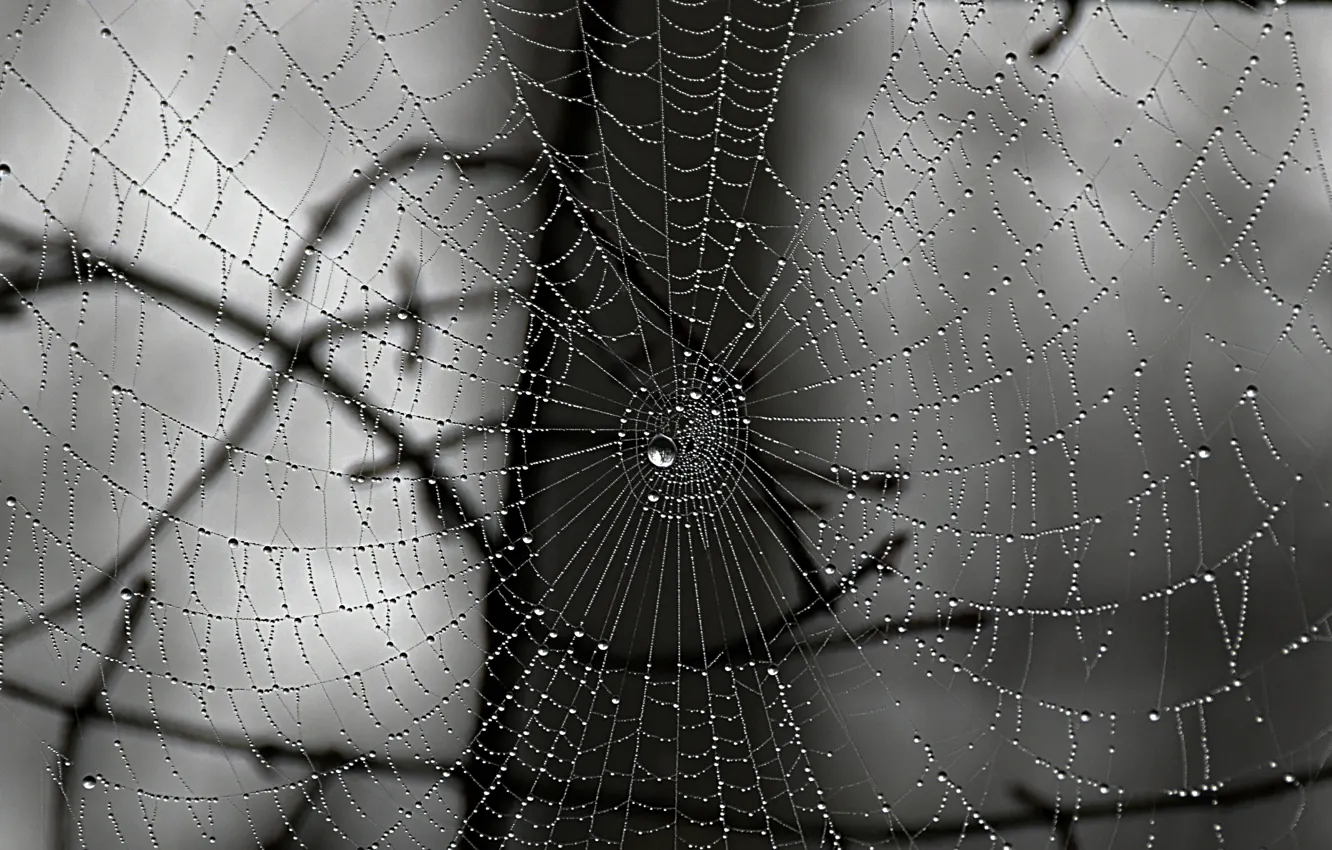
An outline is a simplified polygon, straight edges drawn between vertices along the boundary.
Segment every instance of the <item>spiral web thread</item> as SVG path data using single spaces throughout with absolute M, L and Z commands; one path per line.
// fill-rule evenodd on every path
M 1329 189 L 1320 144 L 1319 18 L 1282 7 L 1029 6 L 788 2 L 440 4 L 36 4 L 0 12 L 7 39 L 0 89 L 0 486 L 5 498 L 0 696 L 8 735 L 0 827 L 22 847 L 913 846 L 1308 846 L 1332 830 L 1316 805 L 1326 768 L 1329 506 L 1322 484 L 1332 400 L 1326 293 Z

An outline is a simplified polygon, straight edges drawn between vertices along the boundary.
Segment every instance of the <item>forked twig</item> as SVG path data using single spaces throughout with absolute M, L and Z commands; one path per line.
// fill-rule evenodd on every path
M 373 404 L 331 365 L 324 365 L 314 355 L 314 346 L 324 338 L 324 327 L 291 340 L 263 320 L 196 292 L 177 281 L 145 271 L 128 272 L 103 261 L 94 266 L 93 276 L 116 281 L 134 291 L 193 314 L 210 323 L 217 322 L 274 351 L 286 365 L 281 369 L 276 366 L 270 367 L 276 380 L 288 377 L 290 369 L 307 372 L 330 394 L 352 405 L 372 428 L 394 443 L 404 462 L 412 464 L 426 477 L 444 478 L 431 451 L 413 442 L 403 427 Z M 485 531 L 486 525 L 479 501 L 462 495 L 455 486 L 455 504 L 444 506 L 461 532 L 471 538 L 482 551 L 488 551 L 489 543 Z

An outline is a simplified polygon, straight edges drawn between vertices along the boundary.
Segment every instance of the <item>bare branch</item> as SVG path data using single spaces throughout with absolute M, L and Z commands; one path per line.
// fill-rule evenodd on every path
M 1085 7 L 1084 0 L 1064 0 L 1060 23 L 1035 42 L 1030 49 L 1029 55 L 1033 58 L 1044 58 L 1057 51 L 1064 41 L 1079 25 Z
M 863 647 L 878 639 L 885 643 L 908 634 L 949 630 L 974 630 L 984 627 L 988 621 L 977 611 L 959 611 L 949 615 L 926 617 L 850 630 L 831 626 L 815 632 L 804 631 L 801 627 L 807 620 L 791 615 L 751 631 L 717 649 L 705 649 L 686 654 L 621 655 L 604 649 L 592 637 L 574 638 L 550 643 L 552 649 L 571 651 L 578 660 L 599 670 L 673 676 L 706 671 L 722 664 L 740 665 L 751 661 L 778 662 L 801 650 L 816 653 L 847 647 Z
M 202 728 L 153 715 L 119 709 L 113 710 L 95 703 L 78 714 L 79 724 L 96 723 L 138 730 L 185 743 L 245 754 L 270 764 L 274 759 L 285 758 L 296 759 L 325 771 L 344 771 L 354 766 L 360 766 L 370 770 L 403 774 L 436 776 L 451 771 L 455 766 L 452 762 L 424 759 L 400 763 L 383 757 L 332 750 L 308 750 L 296 742 L 257 741 L 250 736 L 224 732 L 212 727 Z M 0 699 L 14 699 L 37 708 L 66 715 L 75 709 L 68 703 L 33 688 L 10 676 L 6 676 Z
M 282 826 L 276 830 L 272 836 L 263 842 L 261 850 L 285 850 L 298 844 L 300 830 L 309 817 L 314 806 L 314 797 L 322 794 L 322 783 L 317 775 L 309 778 L 315 785 L 313 792 L 301 790 L 299 799 L 291 814 L 282 816 L 283 822 Z
M 405 142 L 394 147 L 383 161 L 377 159 L 368 173 L 358 172 L 340 196 L 312 209 L 311 217 L 315 224 L 313 244 L 338 231 L 348 211 L 366 198 L 380 176 L 400 174 L 422 163 L 428 163 L 432 171 L 440 169 L 445 162 L 453 162 L 459 167 L 494 167 L 523 172 L 530 171 L 538 160 L 535 154 L 522 154 L 491 151 L 469 155 L 454 155 L 448 146 L 434 142 Z M 274 280 L 276 287 L 284 292 L 297 293 L 304 271 L 311 266 L 304 245 L 298 245 Z
M 779 534 L 798 578 L 804 582 L 801 586 L 807 597 L 802 609 L 816 603 L 835 591 L 835 587 L 826 581 L 806 544 L 805 536 L 796 521 L 792 506 L 799 503 L 788 498 L 785 489 L 780 484 L 775 473 L 765 462 L 753 445 L 746 445 L 747 458 L 757 473 L 756 489 L 763 504 L 776 521 Z
M 119 577 L 137 561 L 169 520 L 179 515 L 187 504 L 202 490 L 206 483 L 227 469 L 232 446 L 241 443 L 251 435 L 274 406 L 271 389 L 258 393 L 237 419 L 235 424 L 209 452 L 203 465 L 193 477 L 176 491 L 162 508 L 158 510 L 148 522 L 98 570 L 96 579 L 86 588 L 77 589 L 60 602 L 46 608 L 37 615 L 3 630 L 1 640 L 16 641 L 47 627 L 49 622 L 95 603 L 117 584 Z
M 1029 54 L 1032 58 L 1041 59 L 1055 53 L 1076 30 L 1080 24 L 1088 6 L 1096 4 L 1088 0 L 1064 0 L 1064 8 L 1061 13 L 1062 21 L 1035 42 L 1030 49 Z M 1269 0 L 1222 0 L 1230 5 L 1254 12 L 1263 12 L 1274 4 Z M 1215 5 L 1218 0 L 1213 0 L 1205 5 Z M 1178 4 L 1171 2 L 1161 4 L 1173 6 Z M 1201 5 L 1205 0 L 1197 0 L 1196 5 Z M 1159 4 L 1162 0 L 1148 0 Z M 1326 2 L 1326 0 L 1311 0 L 1315 2 Z M 1177 5 L 1193 5 L 1181 3 Z
M 273 349 L 286 364 L 286 369 L 306 371 L 332 395 L 342 399 L 355 408 L 369 425 L 394 444 L 404 461 L 413 465 L 427 477 L 446 478 L 437 468 L 437 463 L 428 449 L 414 444 L 401 426 L 371 403 L 331 366 L 324 366 L 314 357 L 313 348 L 325 337 L 325 327 L 290 340 L 265 321 L 195 291 L 178 281 L 140 270 L 133 273 L 100 260 L 91 272 L 96 277 L 115 280 L 135 292 L 196 315 L 206 322 L 217 322 L 250 338 L 260 345 Z M 489 549 L 484 512 L 477 501 L 463 495 L 454 487 L 455 503 L 445 507 L 459 531 L 469 537 L 483 552 Z M 290 372 L 271 367 L 277 379 L 289 377 Z
M 797 614 L 798 620 L 806 620 L 821 613 L 830 608 L 847 595 L 866 575 L 882 572 L 890 563 L 890 555 L 904 547 L 908 538 L 906 534 L 901 532 L 888 535 L 865 557 L 850 574 L 843 576 L 836 586 L 826 591 L 822 597 Z
M 648 798 L 638 793 L 630 797 L 608 788 L 603 777 L 587 777 L 587 784 L 569 783 L 517 770 L 506 771 L 500 780 L 508 794 L 560 804 L 565 807 L 587 808 L 589 813 L 628 810 L 651 821 L 669 825 L 683 818 L 699 823 L 725 825 L 736 831 L 769 831 L 777 835 L 813 838 L 834 830 L 843 837 L 861 842 L 886 842 L 907 837 L 916 844 L 957 841 L 959 836 L 981 829 L 988 833 L 1048 826 L 1056 820 L 1068 823 L 1108 817 L 1154 816 L 1170 812 L 1251 804 L 1298 791 L 1332 780 L 1332 764 L 1298 774 L 1227 786 L 1218 791 L 1191 793 L 1155 793 L 1078 805 L 1071 810 L 1057 810 L 1036 798 L 1037 808 L 1028 806 L 999 815 L 979 818 L 972 816 L 952 822 L 930 820 L 916 823 L 904 822 L 890 814 L 891 825 L 877 826 L 868 817 L 859 822 L 837 822 L 833 816 L 810 811 L 809 819 L 787 820 L 766 811 L 745 811 L 723 806 L 721 820 L 716 804 L 694 804 L 685 800 Z
M 1074 827 L 1074 818 L 1072 812 L 1062 811 L 1055 806 L 1046 802 L 1032 789 L 1024 785 L 1015 785 L 1011 790 L 1013 796 L 1028 807 L 1033 813 L 1052 822 L 1060 841 L 1060 850 L 1079 850 Z
M 801 649 L 816 652 L 845 647 L 863 647 L 877 637 L 885 642 L 913 632 L 955 629 L 979 629 L 989 622 L 978 612 L 967 610 L 951 612 L 947 615 L 884 624 L 851 631 L 833 626 L 811 634 L 804 629 L 812 621 L 826 613 L 866 575 L 889 566 L 889 556 L 905 543 L 906 534 L 894 534 L 889 536 L 849 575 L 823 595 L 804 606 L 744 634 L 713 650 L 702 649 L 689 653 L 656 654 L 633 656 L 614 653 L 595 637 L 569 638 L 552 643 L 554 649 L 571 651 L 576 659 L 597 669 L 671 676 L 705 671 L 720 664 L 743 664 L 751 661 L 778 662 Z
M 121 629 L 117 631 L 110 646 L 97 665 L 97 670 L 74 704 L 63 709 L 64 715 L 60 737 L 55 752 L 57 763 L 55 775 L 64 805 L 52 806 L 52 840 L 54 849 L 61 850 L 68 846 L 69 830 L 65 828 L 65 817 L 67 810 L 72 811 L 72 802 L 77 795 L 75 789 L 77 752 L 82 739 L 82 719 L 97 710 L 99 697 L 104 691 L 109 693 L 114 680 L 123 669 L 125 653 L 131 645 L 134 633 L 142 620 L 151 586 L 147 578 L 136 583 Z
M 146 731 L 166 738 L 255 756 L 271 766 L 278 759 L 294 759 L 324 775 L 357 767 L 373 771 L 438 778 L 467 783 L 463 765 L 426 759 L 399 762 L 379 756 L 341 753 L 335 750 L 308 750 L 292 742 L 257 742 L 246 736 L 229 735 L 213 728 L 199 729 L 158 717 L 117 710 L 113 713 L 95 703 L 80 715 L 80 722 L 104 723 Z M 1208 791 L 1150 794 L 1080 805 L 1073 811 L 1057 815 L 1073 820 L 1158 814 L 1174 811 L 1245 805 L 1303 790 L 1332 780 L 1332 764 L 1318 768 Z M 586 788 L 520 769 L 505 771 L 497 780 L 509 795 L 569 806 L 585 806 L 601 812 L 631 807 L 639 814 L 669 824 L 681 813 L 702 823 L 717 822 L 716 807 L 692 808 L 682 801 L 620 796 L 607 789 L 600 777 L 588 777 L 595 787 Z M 921 844 L 932 839 L 955 841 L 958 835 L 975 829 L 978 822 L 974 818 L 954 823 L 899 824 L 890 829 L 874 829 L 853 823 L 836 825 L 839 833 L 861 841 L 884 841 L 906 834 Z M 821 817 L 793 823 L 762 813 L 747 813 L 727 807 L 724 822 L 733 829 L 767 828 L 784 835 L 814 836 L 826 829 L 827 821 Z M 1041 801 L 1040 806 L 984 818 L 984 823 L 995 831 L 1036 827 L 1055 821 L 1053 807 Z M 43 709 L 68 713 L 72 707 L 7 677 L 0 698 L 13 698 Z
M 816 653 L 844 647 L 864 647 L 876 641 L 886 643 L 908 634 L 951 630 L 974 631 L 989 625 L 989 619 L 980 612 L 968 609 L 949 612 L 948 614 L 917 618 L 896 622 L 890 621 L 861 628 L 849 630 L 843 627 L 831 627 L 812 633 L 807 631 L 799 643 L 791 641 L 791 649 L 799 645 L 806 646 Z

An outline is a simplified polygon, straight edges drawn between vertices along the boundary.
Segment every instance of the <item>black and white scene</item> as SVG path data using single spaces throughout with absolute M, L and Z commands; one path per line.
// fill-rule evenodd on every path
M 1332 845 L 1332 608 L 1332 2 L 1310 0 L 0 0 L 0 849 L 38 850 L 1321 850 Z

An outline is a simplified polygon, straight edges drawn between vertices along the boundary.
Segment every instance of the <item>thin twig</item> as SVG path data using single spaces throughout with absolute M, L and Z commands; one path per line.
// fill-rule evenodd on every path
M 57 763 L 55 778 L 61 794 L 61 800 L 52 807 L 52 844 L 55 850 L 65 850 L 71 833 L 65 827 L 66 810 L 72 811 L 73 801 L 77 795 L 75 788 L 77 751 L 82 740 L 83 720 L 98 711 L 99 698 L 104 691 L 109 693 L 114 680 L 124 668 L 124 653 L 132 646 L 133 635 L 142 620 L 151 586 L 146 578 L 136 584 L 121 628 L 116 631 L 111 645 L 98 662 L 96 673 L 82 691 L 75 703 L 64 708 L 60 739 L 55 751 Z M 13 685 L 6 683 L 6 692 Z
M 1101 818 L 1157 815 L 1169 812 L 1253 804 L 1332 780 L 1332 764 L 1297 774 L 1225 787 L 1219 791 L 1193 793 L 1152 793 L 1080 805 L 1071 811 L 1059 810 L 1041 801 L 1036 810 L 1029 806 L 994 816 L 970 816 L 954 821 L 903 822 L 894 815 L 890 826 L 872 826 L 869 818 L 836 822 L 835 829 L 843 837 L 861 842 L 888 842 L 910 836 L 912 842 L 952 841 L 979 828 L 994 833 L 1040 827 L 1060 817 L 1070 823 Z M 653 822 L 669 826 L 683 819 L 702 824 L 724 825 L 735 831 L 764 831 L 784 837 L 814 838 L 826 834 L 830 817 L 811 810 L 809 819 L 790 820 L 773 815 L 769 809 L 748 812 L 714 803 L 693 803 L 680 799 L 653 799 L 639 793 L 627 796 L 608 790 L 602 776 L 586 776 L 587 785 L 566 782 L 520 770 L 506 771 L 500 779 L 509 795 L 586 809 L 591 813 L 628 810 Z
M 176 491 L 148 522 L 97 571 L 97 576 L 87 588 L 77 589 L 59 603 L 45 607 L 39 614 L 2 630 L 3 641 L 16 641 L 49 628 L 49 623 L 94 603 L 113 588 L 123 572 L 129 569 L 146 550 L 169 519 L 176 517 L 213 477 L 225 471 L 231 456 L 231 447 L 246 440 L 262 422 L 266 413 L 275 407 L 270 389 L 258 393 L 237 420 L 209 452 L 203 465 L 193 477 Z
M 465 765 L 424 759 L 399 762 L 386 758 L 327 750 L 308 750 L 289 742 L 262 742 L 210 728 L 206 731 L 158 717 L 117 710 L 114 714 L 95 703 L 80 715 L 80 722 L 97 722 L 138 729 L 176 740 L 257 756 L 268 763 L 280 758 L 296 759 L 325 775 L 358 766 L 367 770 L 461 781 Z M 1177 811 L 1252 804 L 1332 781 L 1332 763 L 1319 768 L 1198 793 L 1151 793 L 1078 806 L 1068 817 L 1078 820 L 1148 815 Z M 718 808 L 703 806 L 695 808 L 679 800 L 654 799 L 638 794 L 628 798 L 607 791 L 600 777 L 587 777 L 596 787 L 583 790 L 578 783 L 570 784 L 542 774 L 533 774 L 518 766 L 499 775 L 493 782 L 502 784 L 508 795 L 574 806 L 595 807 L 596 812 L 627 808 L 667 824 L 680 814 L 702 823 L 717 822 Z M 977 827 L 975 817 L 961 821 L 899 824 L 889 829 L 870 829 L 853 822 L 837 825 L 840 833 L 861 841 L 885 841 L 908 834 L 917 842 L 949 839 Z M 769 829 L 784 835 L 814 836 L 827 826 L 823 818 L 794 823 L 761 812 L 747 813 L 725 806 L 722 823 L 735 830 Z M 1034 827 L 1051 821 L 1054 807 L 1042 802 L 1039 806 L 984 818 L 984 823 L 995 831 Z M 63 714 L 72 710 L 70 705 L 7 677 L 0 695 Z M 920 621 L 920 628 L 937 628 L 938 622 Z
M 1054 53 L 1075 33 L 1083 18 L 1088 6 L 1096 5 L 1095 0 L 1064 0 L 1064 9 L 1061 16 L 1062 20 L 1032 44 L 1028 54 L 1033 58 L 1042 59 Z M 1277 4 L 1267 0 L 1223 0 L 1228 4 L 1250 12 L 1262 12 Z M 1205 0 L 1197 0 L 1192 4 L 1185 2 L 1166 2 L 1161 5 L 1202 5 Z M 1295 0 L 1295 2 L 1325 2 L 1328 0 Z M 1215 5 L 1218 0 L 1213 0 L 1205 5 Z M 1161 0 L 1147 0 L 1147 2 L 1161 3 Z M 1125 0 L 1117 0 L 1112 6 Z
M 973 631 L 986 627 L 990 621 L 982 612 L 966 609 L 933 616 L 914 618 L 899 622 L 890 621 L 852 630 L 841 628 L 828 628 L 816 633 L 807 632 L 797 641 L 791 641 L 791 649 L 806 645 L 815 653 L 845 647 L 865 647 L 876 640 L 885 643 L 909 634 L 940 631 Z
M 713 650 L 704 648 L 687 653 L 624 655 L 600 648 L 597 637 L 587 636 L 554 643 L 554 648 L 571 651 L 575 658 L 600 670 L 670 675 L 703 672 L 721 664 L 741 664 L 753 661 L 779 661 L 792 652 L 809 649 L 815 652 L 844 647 L 863 646 L 876 636 L 886 641 L 913 632 L 929 630 L 982 628 L 988 621 L 978 612 L 967 610 L 953 612 L 946 616 L 915 619 L 896 624 L 874 625 L 861 630 L 826 629 L 827 637 L 817 642 L 803 630 L 807 624 L 830 611 L 865 575 L 891 567 L 890 555 L 900 549 L 906 540 L 906 534 L 890 534 L 856 569 L 831 590 L 800 608 L 787 613 L 740 636 Z
M 794 653 L 804 650 L 815 653 L 846 647 L 864 647 L 877 637 L 885 642 L 911 633 L 948 630 L 973 630 L 984 627 L 988 621 L 978 612 L 967 610 L 944 616 L 928 617 L 849 630 L 832 627 L 811 634 L 802 630 L 802 625 L 813 617 L 803 617 L 804 611 L 788 615 L 750 631 L 716 649 L 701 649 L 688 653 L 625 655 L 599 649 L 597 641 L 589 636 L 550 642 L 551 649 L 570 651 L 575 659 L 602 672 L 621 672 L 673 676 L 704 673 L 722 665 L 742 665 L 752 661 L 780 662 Z
M 111 710 L 95 703 L 78 714 L 80 724 L 95 723 L 139 730 L 186 743 L 249 755 L 267 762 L 280 758 L 298 759 L 323 771 L 344 771 L 356 765 L 370 770 L 427 776 L 437 776 L 454 768 L 454 763 L 427 759 L 399 762 L 363 754 L 345 753 L 332 749 L 308 750 L 292 742 L 258 741 L 247 735 L 223 732 L 213 727 L 205 729 L 153 715 L 122 709 Z M 6 676 L 0 698 L 14 699 L 39 709 L 65 714 L 75 710 L 68 703 L 25 684 L 11 676 Z
M 529 171 L 537 160 L 536 155 L 492 150 L 475 156 L 454 155 L 449 146 L 435 142 L 404 142 L 393 149 L 383 161 L 376 159 L 373 174 L 359 173 L 338 197 L 311 209 L 311 219 L 316 223 L 313 243 L 337 232 L 344 220 L 347 211 L 365 199 L 381 175 L 396 175 L 428 161 L 432 170 L 438 170 L 444 161 L 453 161 L 460 167 L 495 167 L 523 172 Z M 302 244 L 289 256 L 273 282 L 283 292 L 296 293 L 306 270 L 312 266 Z
M 829 609 L 851 592 L 866 575 L 881 572 L 890 565 L 890 556 L 904 547 L 908 538 L 905 533 L 896 532 L 886 535 L 880 542 L 857 566 L 850 574 L 843 576 L 836 586 L 827 591 L 819 600 L 808 606 L 796 616 L 798 620 L 804 621 Z
M 1061 15 L 1062 20 L 1052 29 L 1034 43 L 1030 49 L 1029 55 L 1033 58 L 1041 59 L 1055 52 L 1063 42 L 1077 27 L 1081 20 L 1082 14 L 1085 8 L 1084 0 L 1064 0 L 1064 8 Z
M 290 815 L 282 815 L 283 825 L 276 830 L 272 836 L 263 842 L 261 850 L 284 850 L 295 845 L 299 840 L 299 833 L 302 826 L 309 817 L 314 807 L 314 795 L 322 796 L 322 783 L 317 775 L 311 778 L 315 785 L 313 793 L 302 790 L 298 802 Z
M 1052 822 L 1060 843 L 1058 850 L 1078 850 L 1073 813 L 1059 810 L 1056 806 L 1048 803 L 1032 789 L 1024 785 L 1016 785 L 1010 790 L 1014 797 L 1025 805 L 1035 814 Z
M 446 478 L 439 470 L 430 450 L 414 444 L 402 427 L 372 404 L 362 400 L 362 394 L 332 366 L 324 366 L 314 356 L 313 347 L 325 338 L 325 327 L 290 340 L 265 321 L 194 291 L 180 282 L 138 269 L 133 274 L 102 261 L 93 270 L 95 276 L 114 280 L 136 292 L 195 314 L 205 321 L 218 323 L 243 334 L 261 345 L 271 347 L 288 364 L 286 368 L 308 372 L 332 395 L 352 404 L 375 430 L 392 442 L 403 459 L 429 477 Z M 454 486 L 454 504 L 440 506 L 452 516 L 460 532 L 469 537 L 481 551 L 488 551 L 490 543 L 486 535 L 485 515 L 478 500 L 463 495 L 459 487 Z M 286 376 L 276 367 L 270 367 L 278 379 Z

